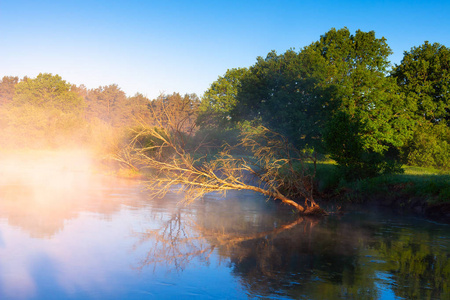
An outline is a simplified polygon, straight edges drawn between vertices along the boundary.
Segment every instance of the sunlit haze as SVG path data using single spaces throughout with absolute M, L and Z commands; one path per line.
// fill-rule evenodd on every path
M 40 73 L 53 73 L 76 85 L 85 84 L 89 89 L 116 83 L 129 97 L 139 92 L 151 99 L 163 92 L 196 93 L 200 96 L 216 78 L 230 68 L 247 67 L 254 64 L 257 56 L 265 56 L 271 49 L 281 53 L 291 48 L 299 49 L 315 41 L 329 29 L 347 27 L 354 33 L 358 28 L 364 31 L 374 30 L 378 37 L 384 36 L 394 53 L 391 57 L 391 63 L 399 63 L 404 52 L 427 41 L 450 45 L 449 1 L 219 1 L 25 1 L 0 1 L 0 76 L 34 77 Z
M 277 0 L 206 1 L 0 0 L 0 299 L 270 299 L 450 299 L 450 0 L 353 0 L 349 1 Z

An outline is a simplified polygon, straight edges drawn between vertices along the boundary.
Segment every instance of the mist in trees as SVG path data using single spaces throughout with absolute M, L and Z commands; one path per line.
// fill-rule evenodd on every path
M 8 76 L 4 76 L 0 82 L 0 105 L 5 105 L 11 102 L 14 96 L 15 88 L 16 84 L 20 81 L 18 77 Z
M 88 89 L 83 85 L 78 86 L 70 84 L 57 75 L 42 73 L 34 78 L 25 77 L 21 79 L 11 76 L 5 76 L 0 82 L 0 135 L 2 139 L 0 148 L 18 147 L 35 148 L 86 145 L 93 143 L 109 143 L 100 136 L 109 135 L 109 139 L 114 132 L 121 132 L 126 128 L 141 123 L 152 124 L 156 126 L 155 116 L 161 114 L 161 102 L 167 102 L 171 105 L 178 107 L 180 118 L 187 118 L 191 124 L 195 121 L 197 108 L 200 102 L 195 94 L 182 96 L 177 93 L 169 95 L 162 95 L 156 99 L 151 100 L 139 93 L 129 98 L 117 84 L 113 84 L 92 89 Z M 188 110 L 188 101 L 190 106 Z
M 68 135 L 72 135 L 71 139 L 75 141 L 80 140 L 79 131 L 83 126 L 83 114 L 85 107 L 85 103 L 82 97 L 72 90 L 72 86 L 64 81 L 59 75 L 44 74 L 40 74 L 34 79 L 25 77 L 19 82 L 16 77 L 12 82 L 3 80 L 2 85 L 6 82 L 8 87 L 6 94 L 1 97 L 6 100 L 0 108 L 0 112 L 2 117 L 1 128 L 2 146 L 6 146 L 10 145 L 24 147 L 38 147 L 53 146 L 67 140 Z
M 250 128 L 264 128 L 284 138 L 293 148 L 311 154 L 308 163 L 314 163 L 316 155 L 333 159 L 338 165 L 345 177 L 352 180 L 387 173 L 400 172 L 402 163 L 450 169 L 450 90 L 450 50 L 443 45 L 427 42 L 404 53 L 404 57 L 399 65 L 392 66 L 387 58 L 392 52 L 385 38 L 377 37 L 374 31 L 352 33 L 346 28 L 329 30 L 316 41 L 298 51 L 291 49 L 282 54 L 271 51 L 264 57 L 257 57 L 255 64 L 247 68 L 232 68 L 213 82 L 201 98 L 194 94 L 163 94 L 152 100 L 139 93 L 128 97 L 116 83 L 91 89 L 70 84 L 57 75 L 42 73 L 35 78 L 6 76 L 0 81 L 0 128 L 1 148 L 14 147 L 52 147 L 95 144 L 101 148 L 100 152 L 126 166 L 139 168 L 124 153 L 142 154 L 139 149 L 128 149 L 142 141 L 135 135 L 145 127 L 155 134 L 140 148 L 159 146 L 159 152 L 167 150 L 164 141 L 176 136 L 180 137 L 172 149 L 182 150 L 185 159 L 192 159 L 190 167 L 198 171 L 199 157 L 205 157 L 201 163 L 211 164 L 227 146 L 240 145 L 243 133 Z M 222 158 L 239 158 L 230 165 L 239 169 L 243 165 L 236 165 L 243 153 L 227 152 Z M 280 178 L 290 169 L 284 166 L 274 176 Z M 276 195 L 286 183 L 276 182 Z M 246 162 L 256 162 L 255 153 L 245 153 L 253 158 Z M 272 157 L 273 161 L 280 161 L 288 157 Z M 315 188 L 311 183 L 305 195 Z M 256 173 L 266 168 L 260 166 L 260 170 L 252 169 Z M 154 144 L 158 138 L 163 144 Z M 225 160 L 215 162 L 223 165 Z

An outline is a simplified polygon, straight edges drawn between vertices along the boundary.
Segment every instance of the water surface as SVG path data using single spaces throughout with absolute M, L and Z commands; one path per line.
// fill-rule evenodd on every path
M 17 168 L 17 161 L 0 159 L 0 299 L 151 299 L 174 298 L 238 299 L 450 299 L 450 235 L 449 226 L 435 223 L 409 216 L 400 216 L 374 209 L 349 210 L 342 215 L 334 215 L 322 219 L 298 218 L 289 208 L 280 206 L 257 194 L 246 192 L 231 192 L 224 198 L 214 194 L 187 207 L 176 205 L 183 195 L 169 194 L 165 199 L 153 200 L 147 198 L 143 184 L 92 173 L 84 160 L 71 161 L 65 157 L 57 164 L 50 164 L 44 159 L 25 162 L 28 168 Z

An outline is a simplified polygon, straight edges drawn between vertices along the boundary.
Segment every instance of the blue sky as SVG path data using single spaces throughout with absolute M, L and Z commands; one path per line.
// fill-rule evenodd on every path
M 310 1 L 266 0 L 254 1 L 139 1 L 135 0 L 121 1 L 90 1 L 78 0 L 40 1 L 0 0 L 0 76 L 34 77 L 42 72 L 58 74 L 70 83 L 83 84 L 90 88 L 116 83 L 130 96 L 139 91 L 151 99 L 163 92 L 197 93 L 201 95 L 218 76 L 224 74 L 228 68 L 252 66 L 258 56 L 265 56 L 271 49 L 281 53 L 291 48 L 298 50 L 315 41 L 329 29 L 347 27 L 353 32 L 359 29 L 366 31 L 374 30 L 378 38 L 384 36 L 394 53 L 390 58 L 392 63 L 400 63 L 404 51 L 421 44 L 426 40 L 450 47 L 450 1 L 376 1 Z

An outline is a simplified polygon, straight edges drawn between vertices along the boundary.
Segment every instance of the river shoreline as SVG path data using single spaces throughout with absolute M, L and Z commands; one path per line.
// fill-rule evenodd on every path
M 339 213 L 345 213 L 347 206 L 352 206 L 356 204 L 361 207 L 370 207 L 377 206 L 385 209 L 388 208 L 397 213 L 402 215 L 407 214 L 418 216 L 436 222 L 450 224 L 450 203 L 446 202 L 442 203 L 434 203 L 424 197 L 420 197 L 415 195 L 408 195 L 408 194 L 392 190 L 388 193 L 381 192 L 373 194 L 361 194 L 344 188 L 344 192 L 339 193 L 339 195 L 334 195 L 318 199 L 317 202 L 325 206 L 329 205 L 333 207 L 339 207 Z
M 340 188 L 316 193 L 315 198 L 316 202 L 329 213 L 345 213 L 345 207 L 356 204 L 363 207 L 369 207 L 378 206 L 384 209 L 388 208 L 400 214 L 410 214 L 425 218 L 435 222 L 450 224 L 450 202 L 446 202 L 435 195 L 435 191 L 429 191 L 420 196 L 417 190 L 423 188 L 414 182 L 400 182 L 387 180 L 379 186 L 368 188 L 362 187 L 354 188 L 351 183 Z M 110 175 L 131 180 L 145 181 L 145 175 L 140 172 L 128 169 L 119 169 L 109 173 Z M 297 202 L 301 203 L 302 199 L 297 199 Z

